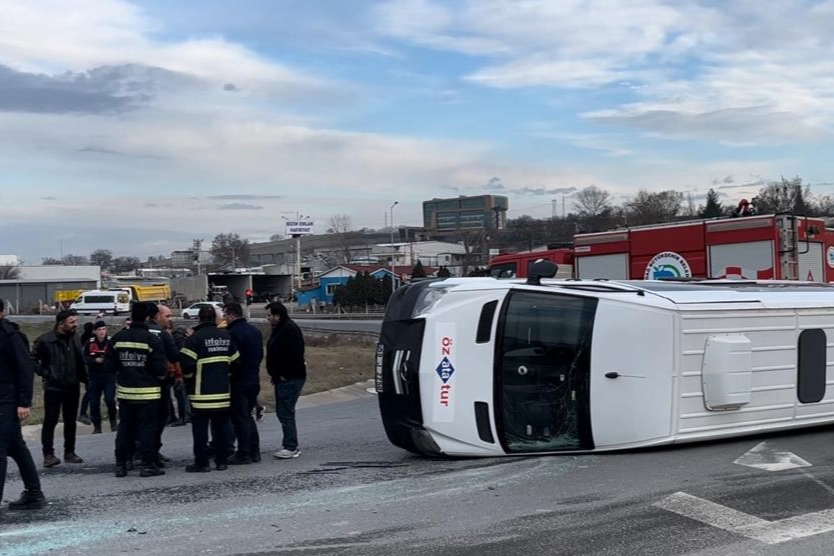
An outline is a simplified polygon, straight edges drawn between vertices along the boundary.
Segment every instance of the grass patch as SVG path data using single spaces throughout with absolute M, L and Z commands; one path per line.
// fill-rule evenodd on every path
M 376 338 L 367 336 L 344 334 L 321 334 L 305 333 L 306 353 L 308 377 L 301 395 L 311 394 L 345 386 L 373 378 Z M 43 422 L 43 388 L 41 378 L 35 377 L 35 393 L 31 417 L 23 424 L 38 424 Z M 261 371 L 261 388 L 260 401 L 272 412 L 275 406 L 274 390 L 264 364 Z M 32 343 L 40 335 L 52 329 L 53 321 L 35 324 L 27 323 L 19 323 L 22 330 Z M 270 333 L 269 324 L 256 324 L 263 334 L 266 342 Z M 115 334 L 119 328 L 111 325 L 110 334 Z M 102 402 L 102 414 L 106 416 L 106 408 Z

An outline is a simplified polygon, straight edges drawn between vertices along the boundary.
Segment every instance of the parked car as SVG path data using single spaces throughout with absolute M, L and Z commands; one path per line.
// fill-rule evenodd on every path
M 222 304 L 218 302 L 210 301 L 202 302 L 195 303 L 182 311 L 182 318 L 187 319 L 196 319 L 201 308 L 209 306 L 215 308 L 217 315 L 221 318 L 225 317 Z

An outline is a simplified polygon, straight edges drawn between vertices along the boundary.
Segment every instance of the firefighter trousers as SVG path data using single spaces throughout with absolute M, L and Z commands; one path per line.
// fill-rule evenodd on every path
M 125 464 L 131 460 L 134 451 L 138 449 L 143 465 L 150 466 L 155 465 L 155 446 L 159 400 L 137 402 L 119 399 L 119 417 L 118 430 L 116 438 L 116 464 Z

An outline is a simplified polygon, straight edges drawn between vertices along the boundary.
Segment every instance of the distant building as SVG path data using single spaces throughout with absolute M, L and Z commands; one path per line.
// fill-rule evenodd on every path
M 508 209 L 508 198 L 504 196 L 490 195 L 464 196 L 442 199 L 437 198 L 423 202 L 423 223 L 425 228 L 433 233 L 455 232 L 475 230 L 499 230 L 504 228 L 506 223 L 506 213 Z
M 185 268 L 189 269 L 196 266 L 198 259 L 195 255 L 195 250 L 177 250 L 172 252 L 171 253 L 171 266 L 174 268 L 181 269 Z M 211 261 L 211 257 L 208 251 L 201 251 L 199 253 L 199 264 L 204 265 Z

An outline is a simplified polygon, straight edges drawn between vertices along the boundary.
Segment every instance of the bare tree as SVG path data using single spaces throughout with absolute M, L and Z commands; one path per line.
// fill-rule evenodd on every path
M 99 266 L 103 270 L 109 270 L 113 263 L 113 255 L 112 251 L 105 249 L 97 249 L 91 253 L 89 258 L 90 264 Z
M 484 246 L 487 234 L 486 230 L 475 230 L 460 233 L 461 238 L 464 249 L 464 255 L 461 270 L 461 276 L 467 276 L 471 267 L 478 267 L 485 264 L 484 258 Z
M 351 247 L 351 239 L 352 225 L 351 216 L 344 214 L 335 215 L 330 218 L 330 226 L 326 233 L 335 235 L 335 241 L 338 247 L 340 254 L 341 264 L 348 264 L 352 258 Z
M 610 194 L 608 191 L 601 189 L 594 185 L 591 185 L 581 190 L 575 194 L 574 208 L 578 216 L 582 218 L 592 218 L 603 215 L 611 210 Z
M 250 245 L 247 239 L 242 239 L 238 234 L 230 233 L 220 233 L 212 241 L 210 252 L 216 263 L 223 265 L 229 264 L 236 265 L 247 265 L 249 260 L 250 251 L 249 250 Z
M 330 234 L 343 234 L 352 231 L 352 221 L 350 216 L 345 214 L 341 214 L 339 215 L 335 215 L 330 218 L 330 226 L 326 232 Z
M 834 216 L 834 196 L 828 195 L 824 195 L 817 198 L 814 203 L 816 212 L 821 216 L 827 216 L 829 217 Z
M 20 268 L 16 265 L 0 265 L 0 280 L 17 280 L 20 276 Z
M 141 267 L 141 262 L 139 258 L 135 257 L 117 257 L 113 260 L 112 269 L 113 271 L 118 274 L 133 272 Z
M 797 176 L 789 181 L 783 177 L 778 181 L 770 182 L 759 191 L 752 201 L 753 206 L 758 214 L 765 214 L 786 212 L 809 215 L 809 207 L 806 200 L 811 198 L 810 186 L 802 184 L 802 178 Z
M 575 197 L 574 208 L 577 217 L 583 229 L 587 231 L 598 231 L 602 229 L 610 218 L 613 210 L 611 203 L 609 192 L 593 185 L 580 190 Z
M 66 254 L 62 260 L 62 264 L 66 266 L 84 266 L 89 264 L 89 261 L 87 257 L 78 255 L 70 254 Z
M 673 190 L 668 190 L 657 192 L 650 192 L 646 190 L 640 190 L 635 197 L 624 205 L 626 219 L 629 225 L 642 225 L 669 222 L 673 221 L 681 212 L 683 200 L 683 194 Z

